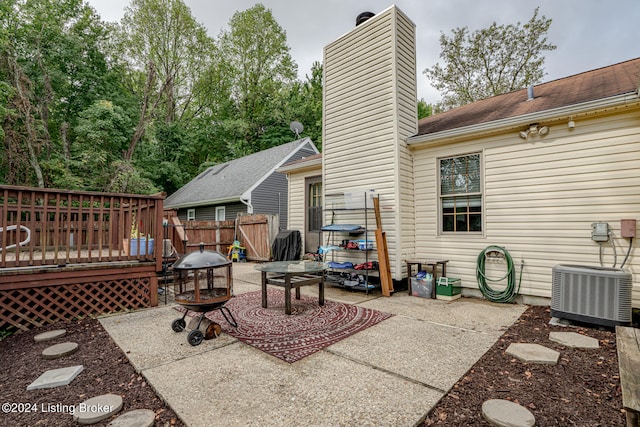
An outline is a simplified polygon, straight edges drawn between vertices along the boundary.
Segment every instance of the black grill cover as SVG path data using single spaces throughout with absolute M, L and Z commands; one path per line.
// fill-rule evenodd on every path
M 272 257 L 274 261 L 286 261 L 299 260 L 301 252 L 302 244 L 300 232 L 297 230 L 283 230 L 278 233 L 272 245 Z

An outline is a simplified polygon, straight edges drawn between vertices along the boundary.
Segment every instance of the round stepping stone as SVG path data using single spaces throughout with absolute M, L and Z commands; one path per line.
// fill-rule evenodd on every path
M 155 420 L 155 415 L 154 411 L 146 409 L 137 409 L 124 413 L 116 418 L 116 419 L 109 423 L 107 427 L 153 427 Z
M 574 332 L 549 332 L 549 338 L 550 340 L 572 348 L 599 348 L 599 342 L 597 339 L 584 335 Z
M 110 417 L 121 410 L 123 405 L 123 401 L 121 396 L 113 394 L 105 394 L 88 399 L 76 406 L 73 418 L 77 423 L 85 425 L 94 424 Z
M 73 342 L 64 342 L 48 347 L 42 351 L 42 355 L 44 359 L 56 359 L 68 355 L 72 354 L 78 350 L 78 344 Z
M 52 340 L 63 336 L 67 334 L 65 329 L 60 329 L 58 330 L 54 330 L 38 334 L 38 335 L 34 336 L 34 341 L 37 342 L 42 342 Z
M 535 418 L 531 412 L 522 406 L 507 400 L 499 399 L 492 399 L 484 402 L 482 406 L 482 414 L 486 421 L 495 426 L 504 427 L 531 427 L 535 425 Z

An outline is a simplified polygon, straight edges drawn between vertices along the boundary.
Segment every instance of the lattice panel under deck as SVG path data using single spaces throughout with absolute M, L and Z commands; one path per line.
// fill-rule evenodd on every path
M 63 320 L 70 320 L 75 318 L 141 308 L 150 306 L 150 277 L 130 279 L 123 279 L 85 283 L 60 285 L 35 288 L 18 289 L 9 291 L 0 291 L 0 329 L 5 329 L 10 325 L 24 330 L 32 326 L 38 326 Z

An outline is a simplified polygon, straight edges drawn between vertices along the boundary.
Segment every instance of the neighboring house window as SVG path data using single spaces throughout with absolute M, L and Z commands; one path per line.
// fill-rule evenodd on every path
M 224 206 L 220 206 L 215 208 L 215 220 L 218 221 L 224 221 L 225 219 L 226 214 L 226 210 Z
M 196 212 L 195 209 L 187 209 L 187 220 L 195 220 L 196 216 Z
M 482 232 L 482 224 L 481 155 L 477 153 L 463 156 L 440 159 L 440 207 L 442 232 Z
M 319 231 L 322 226 L 322 182 L 309 183 L 308 194 L 308 231 Z

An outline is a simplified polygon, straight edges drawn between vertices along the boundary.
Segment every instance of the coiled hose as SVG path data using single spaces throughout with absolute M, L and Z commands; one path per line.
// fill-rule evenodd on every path
M 480 291 L 486 299 L 493 302 L 506 303 L 511 302 L 515 299 L 519 292 L 522 276 L 524 261 L 521 262 L 519 279 L 516 284 L 516 273 L 513 260 L 508 251 L 504 248 L 499 246 L 491 245 L 479 253 L 477 260 L 477 264 L 476 275 Z M 507 271 L 505 275 L 498 279 L 494 279 L 488 278 L 485 274 L 485 268 L 486 254 L 489 252 L 497 252 L 503 253 L 507 267 Z M 507 279 L 507 287 L 502 291 L 496 291 L 489 286 L 486 282 L 499 282 L 505 279 Z

